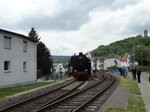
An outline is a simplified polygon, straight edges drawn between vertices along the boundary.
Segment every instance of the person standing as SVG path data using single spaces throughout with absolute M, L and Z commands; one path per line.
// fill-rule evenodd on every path
M 133 66 L 132 71 L 133 80 L 136 80 L 136 73 L 137 71 L 135 66 L 134 68 Z
M 137 75 L 138 83 L 142 82 L 141 81 L 140 76 L 141 78 L 141 67 L 139 65 L 137 68 Z
M 122 68 L 120 66 L 119 69 L 118 69 L 120 73 L 120 76 L 122 76 Z
M 122 74 L 125 79 L 126 76 L 126 68 L 124 66 L 122 69 Z

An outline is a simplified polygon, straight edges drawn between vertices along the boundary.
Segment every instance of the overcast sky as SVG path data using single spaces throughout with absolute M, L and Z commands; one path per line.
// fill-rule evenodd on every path
M 143 34 L 144 29 L 150 30 L 149 25 L 150 27 L 150 0 L 0 0 L 0 29 L 8 30 L 26 35 L 27 35 L 31 28 L 34 27 L 38 33 L 41 38 L 41 42 L 42 40 L 50 50 L 52 55 L 72 55 L 81 51 L 85 53 L 92 50 L 96 48 L 100 45 L 107 45 L 118 40 L 121 40 L 130 36 L 135 36 L 139 34 Z

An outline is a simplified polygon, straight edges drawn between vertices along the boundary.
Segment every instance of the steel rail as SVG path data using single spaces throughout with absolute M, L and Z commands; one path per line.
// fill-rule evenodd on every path
M 73 94 L 61 99 L 51 103 L 42 107 L 32 111 L 33 112 L 38 112 L 42 111 L 47 108 L 52 107 L 70 98 L 72 98 L 84 92 L 85 92 L 90 89 L 98 85 L 103 82 L 106 78 L 107 77 L 103 75 L 103 76 L 102 80 L 101 80 L 95 84 L 91 86 L 80 91 Z
M 84 103 L 74 110 L 69 111 L 72 112 L 79 112 L 83 110 L 85 107 L 86 109 L 86 106 L 92 102 L 98 97 L 103 94 L 104 94 L 105 91 L 107 91 L 107 89 L 111 87 L 115 81 L 115 78 L 112 76 L 111 75 L 112 79 L 111 82 L 102 89 L 101 91 L 91 98 L 86 102 Z M 107 75 L 109 75 L 108 73 Z
M 48 92 L 40 94 L 41 95 L 34 96 L 28 99 L 26 99 L 17 103 L 10 105 L 1 109 L 0 108 L 0 112 L 7 112 L 7 110 L 11 110 L 9 109 L 14 108 L 18 106 L 23 104 L 24 103 L 28 102 L 39 97 L 41 97 L 45 95 L 49 94 L 56 91 L 69 85 L 75 83 L 73 82 L 77 82 L 75 80 L 62 86 Z
M 69 94 L 84 84 L 86 81 L 83 81 L 83 82 L 74 88 L 68 91 L 63 94 L 60 95 L 52 100 L 51 100 L 48 102 L 40 106 L 34 110 L 33 111 L 37 110 L 49 104 L 54 102 L 59 99 L 61 99 Z

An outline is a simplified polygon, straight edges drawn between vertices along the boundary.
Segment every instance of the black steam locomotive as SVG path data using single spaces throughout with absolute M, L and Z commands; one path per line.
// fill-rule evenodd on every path
M 91 61 L 84 55 L 82 54 L 84 53 L 79 53 L 79 55 L 75 56 L 74 55 L 71 59 L 72 65 L 72 69 L 73 77 L 77 80 L 88 80 L 91 75 Z

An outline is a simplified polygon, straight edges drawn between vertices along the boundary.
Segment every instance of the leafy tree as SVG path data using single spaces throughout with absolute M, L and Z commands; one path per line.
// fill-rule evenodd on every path
M 38 40 L 40 40 L 40 39 L 38 34 L 32 26 L 31 30 L 28 35 L 29 37 L 35 40 L 37 40 L 38 44 L 37 42 L 37 76 L 38 78 L 41 77 L 45 76 L 50 74 L 52 72 L 49 70 L 53 69 L 53 60 L 52 60 L 50 51 L 46 46 L 45 44 Z
M 146 50 L 144 46 L 143 47 L 139 47 L 135 49 L 135 53 L 136 59 L 140 65 L 150 65 L 150 54 L 149 56 L 150 53 Z
M 45 44 L 40 41 L 39 43 L 38 41 L 37 48 L 37 65 L 38 73 L 38 77 L 42 77 L 45 76 L 50 75 L 51 71 L 50 70 L 52 69 L 53 61 L 51 57 L 51 55 L 50 51 L 46 46 Z
M 70 72 L 69 75 L 72 75 L 73 74 L 75 65 L 76 56 L 75 53 L 72 57 L 71 55 L 71 58 L 68 64 L 68 71 Z M 72 68 L 72 69 L 71 70 L 71 68 Z
M 132 55 L 134 53 L 136 60 L 137 61 L 141 64 L 141 61 L 143 65 L 150 65 L 150 56 L 148 52 L 149 51 L 144 48 L 150 48 L 150 37 L 143 37 L 142 35 L 138 35 L 134 37 L 129 37 L 123 40 L 117 41 L 105 46 L 103 45 L 101 45 L 96 49 L 90 52 L 93 56 L 100 56 L 113 57 L 117 57 L 117 55 L 122 56 L 126 53 L 128 53 Z M 141 46 L 141 48 L 140 48 L 137 46 Z

